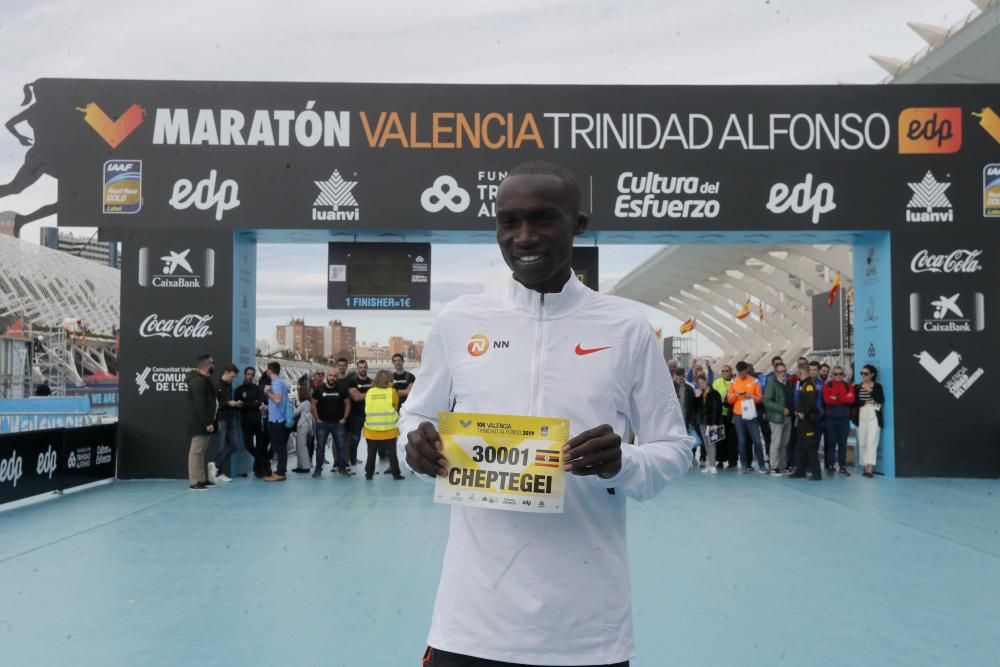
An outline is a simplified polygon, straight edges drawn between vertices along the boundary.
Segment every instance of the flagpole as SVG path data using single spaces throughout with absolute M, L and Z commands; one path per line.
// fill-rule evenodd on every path
M 840 356 L 840 365 L 844 367 L 844 335 L 843 312 L 843 303 L 842 294 L 844 289 L 842 284 L 837 294 L 838 301 L 839 321 L 840 322 L 839 327 L 840 349 L 839 358 Z

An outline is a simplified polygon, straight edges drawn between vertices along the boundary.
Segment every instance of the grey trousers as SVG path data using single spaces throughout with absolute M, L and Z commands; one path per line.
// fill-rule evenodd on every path
M 206 470 L 206 455 L 211 441 L 212 435 L 207 433 L 204 435 L 192 436 L 191 441 L 188 458 L 189 478 L 189 484 L 193 485 L 198 483 L 207 481 Z
M 771 430 L 771 440 L 769 456 L 771 470 L 788 468 L 788 444 L 790 439 L 791 429 L 791 422 L 790 418 L 781 423 L 769 422 Z

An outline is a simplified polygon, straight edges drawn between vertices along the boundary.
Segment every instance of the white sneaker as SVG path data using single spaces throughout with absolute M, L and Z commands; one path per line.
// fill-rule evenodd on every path
M 218 479 L 218 475 L 217 468 L 213 461 L 207 464 L 207 469 L 208 477 L 210 482 L 216 483 Z
M 709 474 L 713 468 L 705 466 L 707 467 L 701 469 L 701 473 L 704 474 Z
M 216 481 L 219 483 L 231 483 L 232 479 L 223 473 L 216 474 Z
M 718 471 L 716 466 L 712 466 L 709 468 L 707 468 L 708 473 L 711 475 L 717 475 Z

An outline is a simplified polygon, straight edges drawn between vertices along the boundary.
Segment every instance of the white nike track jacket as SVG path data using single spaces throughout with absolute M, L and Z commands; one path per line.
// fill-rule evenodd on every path
M 594 293 L 573 276 L 559 293 L 540 294 L 511 279 L 495 289 L 454 300 L 441 311 L 424 346 L 421 371 L 401 411 L 400 459 L 405 460 L 406 435 L 424 421 L 437 425 L 437 413 L 447 411 L 569 418 L 571 437 L 606 422 L 622 437 L 632 428 L 638 445 L 623 445 L 622 470 L 613 478 L 567 475 L 564 514 L 536 514 L 457 506 L 451 508 L 450 533 L 427 644 L 437 649 L 505 662 L 552 665 L 606 664 L 628 660 L 634 653 L 630 581 L 626 537 L 626 497 L 647 500 L 688 470 L 692 450 L 669 373 L 652 328 L 635 305 L 621 298 Z

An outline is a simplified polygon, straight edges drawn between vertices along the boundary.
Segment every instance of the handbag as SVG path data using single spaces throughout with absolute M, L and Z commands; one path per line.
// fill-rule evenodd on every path
M 753 420 L 757 418 L 757 411 L 755 401 L 751 398 L 741 400 L 741 417 L 745 420 Z
M 718 425 L 714 426 L 709 426 L 707 430 L 709 442 L 714 444 L 725 440 L 726 434 L 724 425 Z

